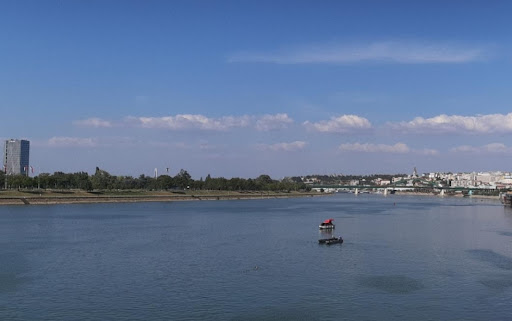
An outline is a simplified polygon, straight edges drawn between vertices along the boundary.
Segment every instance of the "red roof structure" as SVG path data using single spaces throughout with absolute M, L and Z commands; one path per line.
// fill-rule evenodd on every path
M 330 224 L 332 224 L 333 219 L 328 219 L 323 222 L 323 223 Z

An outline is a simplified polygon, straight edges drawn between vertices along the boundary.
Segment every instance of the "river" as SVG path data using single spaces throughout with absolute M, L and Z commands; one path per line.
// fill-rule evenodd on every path
M 332 196 L 307 198 L 250 200 L 36 206 L 0 206 L 0 320 L 400 320 L 507 320 L 512 315 L 512 210 L 493 200 L 418 196 L 337 194 Z M 318 230 L 319 222 L 332 217 L 336 226 L 334 235 L 343 235 L 344 244 L 320 245 L 317 240 L 327 235 Z

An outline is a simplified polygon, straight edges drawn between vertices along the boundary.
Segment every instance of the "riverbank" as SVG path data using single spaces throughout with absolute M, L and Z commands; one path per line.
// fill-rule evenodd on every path
M 310 192 L 262 192 L 258 191 L 244 192 L 218 191 L 174 191 L 170 192 L 134 191 L 104 192 L 64 191 L 44 191 L 0 191 L 0 205 L 43 205 L 66 204 L 105 203 L 155 202 L 192 201 L 227 200 L 258 199 L 281 198 L 304 197 L 309 197 L 331 195 L 326 193 Z
M 246 191 L 242 192 L 222 191 L 143 191 L 136 190 L 120 191 L 89 192 L 74 190 L 70 191 L 66 190 L 41 190 L 37 191 L 0 191 L 0 205 L 44 205 L 67 204 L 108 203 L 160 202 L 187 201 L 235 200 L 256 199 L 285 198 L 327 196 L 332 195 L 332 193 L 311 192 L 274 192 Z M 395 195 L 402 196 L 427 196 L 450 197 L 464 197 L 460 194 L 440 196 L 440 194 L 415 192 L 403 192 L 397 191 Z M 499 196 L 471 195 L 470 198 L 499 200 Z

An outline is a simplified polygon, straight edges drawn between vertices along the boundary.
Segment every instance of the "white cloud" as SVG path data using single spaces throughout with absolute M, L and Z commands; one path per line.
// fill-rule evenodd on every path
M 510 153 L 512 152 L 512 148 L 505 145 L 501 143 L 492 143 L 487 145 L 479 146 L 474 146 L 464 145 L 456 147 L 451 149 L 452 152 L 461 153 Z
M 426 118 L 418 117 L 408 122 L 390 123 L 391 128 L 403 131 L 425 133 L 476 133 L 480 134 L 503 133 L 508 133 L 512 132 L 512 113 L 508 114 L 494 114 L 470 116 L 450 115 L 451 116 L 443 114 L 430 118 Z
M 478 147 L 471 146 L 467 145 L 463 145 L 461 146 L 455 147 L 450 150 L 453 152 L 460 152 L 471 153 L 475 153 L 479 151 Z
M 160 148 L 185 149 L 191 149 L 192 146 L 183 142 L 179 142 L 159 141 L 149 141 L 147 142 L 140 142 L 141 145 L 147 145 Z
M 293 119 L 292 119 L 285 113 L 276 114 L 272 115 L 268 114 L 264 115 L 259 119 L 256 122 L 255 126 L 257 130 L 262 131 L 268 131 L 272 130 L 285 129 L 289 124 L 293 123 Z
M 257 147 L 261 150 L 282 151 L 287 152 L 291 152 L 303 150 L 307 144 L 306 142 L 302 141 L 296 141 L 288 143 L 283 142 L 274 144 L 261 144 Z
M 307 121 L 302 124 L 308 129 L 320 132 L 333 133 L 348 133 L 354 131 L 368 130 L 372 127 L 371 123 L 365 118 L 355 115 L 344 115 L 337 117 L 331 117 L 331 119 L 327 121 L 322 121 L 314 123 Z
M 98 118 L 87 118 L 89 119 L 75 121 L 75 122 L 72 123 L 79 126 L 92 127 L 97 127 L 95 128 L 102 127 L 112 127 L 112 123 L 106 120 L 105 120 Z
M 251 116 L 247 115 L 239 116 L 225 116 L 217 118 L 212 118 L 199 114 L 180 114 L 172 116 L 156 117 L 134 117 L 130 116 L 125 118 L 125 123 L 145 128 L 179 130 L 196 130 L 225 131 L 234 128 L 245 128 L 253 126 L 259 131 L 267 131 L 284 129 L 294 122 L 286 113 L 279 113 L 277 114 L 266 114 L 262 116 Z
M 402 143 L 397 143 L 393 145 L 380 144 L 364 143 L 365 144 L 357 143 L 348 143 L 339 145 L 339 149 L 343 151 L 364 152 L 373 153 L 377 152 L 386 153 L 406 153 L 410 152 L 410 148 L 406 144 Z
M 175 130 L 188 130 L 193 129 L 217 131 L 224 131 L 232 128 L 249 126 L 250 122 L 250 116 L 244 116 L 237 117 L 231 116 L 226 116 L 218 118 L 209 118 L 203 115 L 197 114 L 179 114 L 175 116 L 155 117 L 127 117 L 126 120 L 128 122 L 144 128 L 157 128 Z
M 382 144 L 364 143 L 347 143 L 339 145 L 339 150 L 344 151 L 354 152 L 371 153 L 383 153 L 402 154 L 411 153 L 428 156 L 435 156 L 439 155 L 439 151 L 432 149 L 412 149 L 403 143 L 397 143 L 393 145 Z
M 511 150 L 512 149 L 508 147 L 501 143 L 492 143 L 490 144 L 484 145 L 485 150 L 489 152 L 510 152 Z
M 414 151 L 415 153 L 427 156 L 435 156 L 439 155 L 439 151 L 434 149 L 422 149 L 420 150 L 416 150 Z
M 92 138 L 88 138 L 66 137 L 53 137 L 48 140 L 48 146 L 55 147 L 93 147 L 97 145 L 96 140 Z
M 414 42 L 405 42 L 389 41 L 387 42 L 377 42 L 366 44 L 354 44 L 342 45 L 338 44 L 324 45 L 312 45 L 273 52 L 239 52 L 232 55 L 228 58 L 228 62 L 255 62 L 285 64 L 327 63 L 342 64 L 348 64 L 369 61 L 414 64 L 439 63 L 465 63 L 483 59 L 486 51 L 481 48 L 473 48 L 460 46 L 449 44 L 434 44 Z

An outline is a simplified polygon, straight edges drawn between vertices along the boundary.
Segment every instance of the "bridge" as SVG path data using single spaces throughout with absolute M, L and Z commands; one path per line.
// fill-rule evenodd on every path
M 445 190 L 445 192 L 455 192 L 457 191 L 468 192 L 480 191 L 486 193 L 495 193 L 501 190 L 494 189 L 490 189 L 470 187 L 447 187 L 425 186 L 409 186 L 397 185 L 379 186 L 371 185 L 373 186 L 357 185 L 340 185 L 317 184 L 313 185 L 307 185 L 313 188 L 353 190 L 357 189 L 362 190 L 366 189 L 375 190 L 382 190 L 386 189 L 391 190 L 413 190 L 422 192 L 437 191 Z

